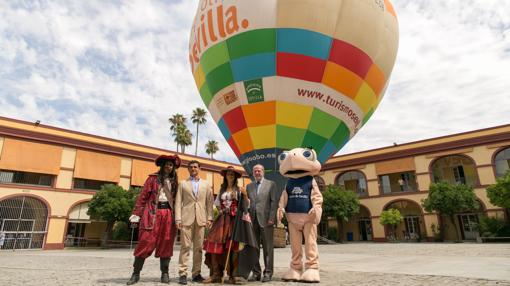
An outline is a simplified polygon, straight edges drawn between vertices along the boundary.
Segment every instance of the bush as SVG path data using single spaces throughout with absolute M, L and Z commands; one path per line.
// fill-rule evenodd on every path
M 112 238 L 113 240 L 126 241 L 130 241 L 131 239 L 131 230 L 126 222 L 118 222 L 114 224 Z
M 332 240 L 333 241 L 338 241 L 338 234 L 337 229 L 333 228 L 329 228 L 328 231 L 328 239 Z
M 502 219 L 497 218 L 493 217 L 483 217 L 480 221 L 479 225 L 479 229 L 481 236 L 488 237 L 509 237 L 510 235 L 510 225 L 506 225 L 504 220 Z

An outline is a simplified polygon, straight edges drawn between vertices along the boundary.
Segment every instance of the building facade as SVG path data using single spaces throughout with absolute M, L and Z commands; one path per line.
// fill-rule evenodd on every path
M 100 186 L 106 183 L 117 184 L 125 189 L 142 186 L 148 174 L 156 171 L 153 161 L 159 154 L 171 154 L 172 151 L 27 122 L 0 117 L 0 231 L 5 237 L 1 249 L 63 249 L 66 245 L 75 246 L 99 241 L 105 228 L 104 222 L 90 218 L 87 214 L 87 204 Z M 322 171 L 316 178 L 322 190 L 329 184 L 337 184 L 359 195 L 361 206 L 359 214 L 349 220 L 339 234 L 344 240 L 361 241 L 386 241 L 390 239 L 416 241 L 434 241 L 441 218 L 437 214 L 426 212 L 420 204 L 427 197 L 430 183 L 443 181 L 472 185 L 480 204 L 479 210 L 467 210 L 456 215 L 456 226 L 447 225 L 446 239 L 454 240 L 457 226 L 464 240 L 474 240 L 479 235 L 476 226 L 482 216 L 505 218 L 505 210 L 490 204 L 486 194 L 486 187 L 496 182 L 496 177 L 504 174 L 510 167 L 510 125 L 501 126 L 335 157 L 324 164 Z M 183 165 L 178 171 L 179 179 L 188 178 L 186 166 L 189 161 L 195 159 L 202 163 L 201 178 L 210 181 L 216 194 L 222 181 L 220 173 L 229 163 L 181 154 Z M 393 234 L 380 223 L 381 212 L 395 207 L 403 214 L 404 220 Z M 337 231 L 335 220 L 324 218 L 320 228 L 321 235 L 326 236 L 332 231 Z M 239 184 L 246 185 L 251 181 L 245 175 Z
M 434 241 L 437 235 L 439 223 L 442 219 L 446 223 L 445 240 L 455 240 L 457 227 L 463 240 L 475 240 L 478 235 L 477 223 L 482 216 L 505 218 L 505 210 L 491 204 L 486 193 L 486 188 L 496 182 L 496 177 L 501 176 L 510 168 L 510 125 L 502 126 L 420 141 L 331 158 L 323 167 L 320 180 L 323 185 L 334 184 L 339 185 L 358 194 L 361 205 L 360 213 L 347 222 L 340 234 L 344 240 L 363 241 L 385 241 L 392 239 L 403 241 Z M 452 225 L 444 218 L 440 218 L 437 214 L 425 212 L 421 201 L 427 197 L 430 184 L 443 181 L 455 184 L 466 184 L 472 186 L 480 205 L 479 210 L 467 210 L 455 216 L 456 226 Z M 380 224 L 381 212 L 391 208 L 397 208 L 404 217 L 404 221 L 397 228 L 394 234 Z M 336 227 L 336 223 L 330 220 L 321 225 L 321 235 L 327 235 L 328 228 Z
M 0 249 L 62 249 L 66 245 L 80 245 L 98 243 L 106 226 L 104 222 L 91 218 L 87 215 L 88 203 L 103 184 L 109 183 L 118 185 L 127 190 L 132 187 L 141 187 L 149 174 L 158 170 L 153 161 L 159 155 L 173 153 L 170 151 L 111 139 L 37 124 L 0 117 L 0 231 L 4 236 L 3 244 Z M 183 162 L 177 173 L 181 180 L 189 176 L 186 166 L 190 160 L 198 160 L 202 165 L 201 178 L 211 183 L 216 193 L 223 180 L 219 171 L 232 164 L 189 155 L 179 155 Z M 250 181 L 247 176 L 239 183 L 243 185 Z M 235 166 L 241 171 L 241 166 Z

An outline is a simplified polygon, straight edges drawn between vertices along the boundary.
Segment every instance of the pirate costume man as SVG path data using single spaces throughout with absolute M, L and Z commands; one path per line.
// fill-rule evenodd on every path
M 135 260 L 133 266 L 133 273 L 126 285 L 131 285 L 137 283 L 140 278 L 140 274 L 145 260 L 155 250 L 155 257 L 160 257 L 161 283 L 168 283 L 170 281 L 168 272 L 170 259 L 173 254 L 173 247 L 175 238 L 177 231 L 173 211 L 178 179 L 176 169 L 180 167 L 181 161 L 177 155 L 161 155 L 155 161 L 156 166 L 160 167 L 159 172 L 149 175 L 138 198 L 132 215 L 129 220 L 133 223 L 139 223 L 139 233 L 138 244 L 134 252 Z

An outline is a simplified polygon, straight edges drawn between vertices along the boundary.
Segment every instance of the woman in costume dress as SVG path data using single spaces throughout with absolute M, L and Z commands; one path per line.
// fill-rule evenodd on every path
M 219 211 L 219 215 L 215 220 L 204 242 L 204 249 L 206 253 L 206 265 L 211 269 L 211 276 L 203 282 L 206 283 L 220 283 L 223 276 L 225 266 L 227 266 L 227 273 L 229 277 L 227 283 L 232 284 L 236 283 L 234 275 L 237 264 L 235 257 L 235 253 L 239 251 L 239 243 L 231 240 L 234 230 L 234 226 L 237 212 L 243 210 L 247 209 L 248 200 L 246 191 L 243 187 L 239 187 L 237 181 L 241 177 L 241 173 L 237 171 L 231 166 L 226 169 L 222 170 L 223 180 L 219 194 L 215 201 L 215 205 Z

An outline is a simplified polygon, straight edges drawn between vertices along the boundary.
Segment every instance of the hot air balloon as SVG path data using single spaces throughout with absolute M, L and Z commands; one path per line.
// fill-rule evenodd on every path
M 226 140 L 246 170 L 251 175 L 253 165 L 260 163 L 266 168 L 266 177 L 276 181 L 281 187 L 284 182 L 278 171 L 278 156 L 282 151 L 300 147 L 310 147 L 317 151 L 319 161 L 323 163 L 343 147 L 371 117 L 384 95 L 395 60 L 398 47 L 398 23 L 392 3 L 386 0 L 201 0 L 192 27 L 189 46 L 189 59 L 196 84 L 203 100 Z

